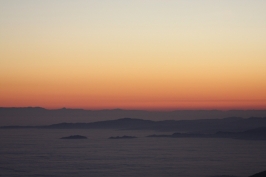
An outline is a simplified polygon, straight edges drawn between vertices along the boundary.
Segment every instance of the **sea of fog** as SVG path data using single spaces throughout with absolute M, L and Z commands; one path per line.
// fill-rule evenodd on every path
M 223 175 L 243 177 L 248 176 L 266 169 L 266 141 L 254 141 L 227 139 L 197 138 L 149 138 L 145 136 L 156 133 L 149 131 L 87 130 L 74 129 L 70 130 L 26 129 L 0 129 L 0 176 L 7 177 L 34 177 L 38 176 L 45 177 L 88 177 L 176 177 L 214 177 Z M 73 140 L 64 140 L 59 138 L 66 136 L 75 135 L 77 134 L 87 136 L 89 139 Z M 139 138 L 133 139 L 107 139 L 111 136 L 124 136 L 123 135 L 136 136 Z

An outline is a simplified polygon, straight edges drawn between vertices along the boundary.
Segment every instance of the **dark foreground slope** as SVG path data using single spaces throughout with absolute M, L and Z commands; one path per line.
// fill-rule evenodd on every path
M 266 177 L 266 171 L 264 171 L 259 173 L 258 173 L 251 176 L 248 177 Z

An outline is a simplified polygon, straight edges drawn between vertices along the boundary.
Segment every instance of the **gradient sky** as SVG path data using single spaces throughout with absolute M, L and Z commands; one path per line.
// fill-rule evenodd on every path
M 130 109 L 266 109 L 266 0 L 130 0 L 22 0 L 0 0 L 0 107 L 12 107 L 39 106 L 47 108 L 60 108 L 111 109 L 115 108 Z

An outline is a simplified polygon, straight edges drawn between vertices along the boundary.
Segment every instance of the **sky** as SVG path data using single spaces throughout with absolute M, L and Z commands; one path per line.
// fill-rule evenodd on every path
M 162 110 L 185 109 L 218 109 L 222 110 L 239 109 L 266 109 L 266 0 L 260 0 L 153 0 L 34 0 L 0 0 L 0 107 L 19 107 L 38 106 L 50 109 L 62 108 L 107 109 L 131 109 Z

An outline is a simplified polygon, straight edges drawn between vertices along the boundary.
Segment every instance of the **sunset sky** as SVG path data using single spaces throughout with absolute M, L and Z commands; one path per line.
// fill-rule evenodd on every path
M 111 0 L 0 0 L 0 107 L 17 107 L 38 106 L 53 109 L 65 107 L 70 108 L 99 109 L 112 109 L 116 108 L 127 109 L 171 110 L 176 109 L 266 109 L 266 0 Z

